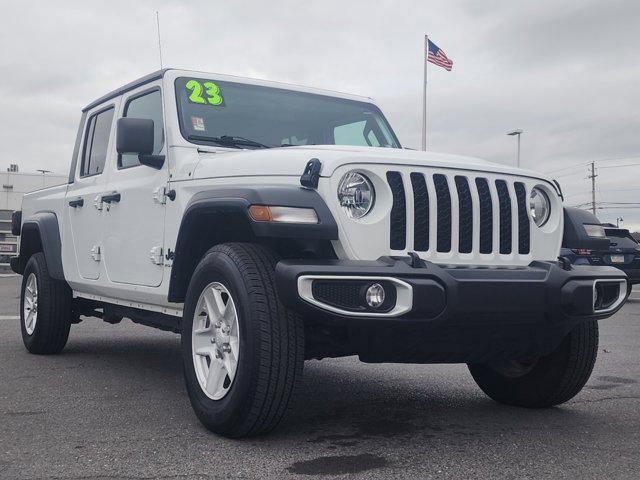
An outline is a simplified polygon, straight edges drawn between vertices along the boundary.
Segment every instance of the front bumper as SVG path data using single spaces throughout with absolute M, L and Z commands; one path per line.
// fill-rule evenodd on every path
M 562 265 L 556 262 L 532 262 L 529 266 L 508 268 L 443 266 L 408 257 L 384 257 L 376 261 L 280 261 L 276 269 L 276 278 L 280 297 L 287 306 L 318 322 L 349 326 L 379 324 L 385 323 L 428 326 L 529 324 L 550 325 L 573 325 L 585 319 L 601 319 L 613 315 L 623 304 L 626 298 L 626 275 L 614 267 Z M 381 282 L 386 288 L 395 288 L 395 306 L 382 313 L 366 308 L 360 310 L 343 308 L 339 301 L 327 301 L 325 296 L 320 299 L 315 297 L 314 281 L 333 281 L 347 280 L 328 292 L 340 300 L 350 288 L 347 282 L 356 280 Z M 598 292 L 605 286 L 614 298 L 594 310 L 595 288 Z

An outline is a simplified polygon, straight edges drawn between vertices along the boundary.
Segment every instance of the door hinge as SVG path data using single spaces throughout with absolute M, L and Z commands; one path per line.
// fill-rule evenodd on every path
M 101 251 L 100 246 L 98 246 L 94 245 L 91 249 L 90 254 L 94 261 L 99 262 L 101 259 Z
M 154 246 L 150 251 L 150 259 L 153 264 L 158 265 L 162 265 L 164 262 L 163 252 L 163 248 L 160 246 Z
M 166 204 L 166 199 L 169 198 L 172 202 L 176 197 L 176 193 L 174 189 L 170 189 L 166 186 L 157 187 L 154 191 L 153 196 L 155 202 L 161 204 Z

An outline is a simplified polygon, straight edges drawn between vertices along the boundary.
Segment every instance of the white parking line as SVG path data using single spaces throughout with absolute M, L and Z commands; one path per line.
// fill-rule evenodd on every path
M 5 278 L 18 276 L 17 274 L 13 273 L 9 274 L 0 274 L 0 278 Z
M 7 321 L 20 319 L 20 317 L 15 315 L 0 315 L 0 321 L 6 320 Z

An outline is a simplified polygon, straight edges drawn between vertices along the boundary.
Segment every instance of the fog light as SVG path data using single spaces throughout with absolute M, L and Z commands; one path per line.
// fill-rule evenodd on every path
M 373 308 L 377 308 L 384 304 L 385 296 L 385 291 L 381 284 L 376 283 L 369 286 L 366 292 L 365 298 L 368 305 Z

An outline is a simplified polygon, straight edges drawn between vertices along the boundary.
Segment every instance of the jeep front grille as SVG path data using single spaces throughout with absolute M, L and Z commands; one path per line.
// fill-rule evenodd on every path
M 491 179 L 478 175 L 468 174 L 448 175 L 437 173 L 412 172 L 407 176 L 398 171 L 388 171 L 386 175 L 392 196 L 392 206 L 390 216 L 389 246 L 391 250 L 425 252 L 472 254 L 509 254 L 529 255 L 531 250 L 530 225 L 527 202 L 528 196 L 526 185 L 522 182 L 503 179 Z M 412 228 L 407 228 L 408 221 L 412 221 Z

